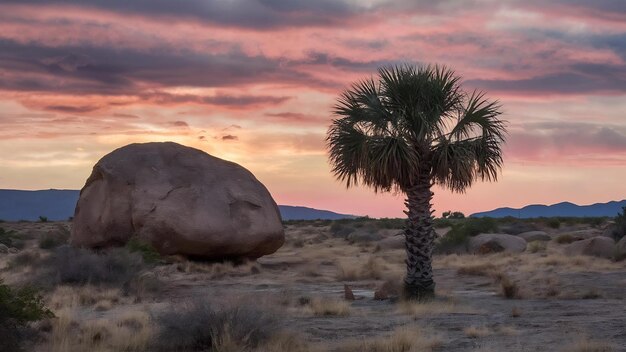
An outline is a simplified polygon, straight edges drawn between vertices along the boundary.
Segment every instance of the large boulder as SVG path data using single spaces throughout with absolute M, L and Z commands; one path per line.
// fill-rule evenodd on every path
M 505 234 L 480 234 L 471 238 L 468 243 L 468 252 L 475 254 L 484 254 L 496 252 L 519 253 L 526 251 L 527 241 L 517 236 Z
M 543 231 L 528 231 L 530 232 L 526 232 L 518 234 L 517 236 L 522 238 L 528 242 L 529 243 L 535 241 L 549 241 L 552 239 L 550 235 Z
M 246 169 L 236 164 L 209 155 L 202 151 L 170 142 L 158 143 L 132 144 L 118 149 L 103 157 L 94 167 L 81 192 L 75 212 L 71 234 L 71 245 L 95 248 L 123 245 L 134 236 L 153 245 L 162 254 L 178 254 L 195 258 L 212 260 L 254 258 L 275 252 L 284 242 L 284 232 L 278 208 L 267 189 Z
M 585 255 L 599 257 L 609 259 L 613 259 L 615 252 L 615 242 L 613 239 L 603 236 L 598 236 L 587 239 L 574 242 L 565 247 L 565 254 L 570 255 Z

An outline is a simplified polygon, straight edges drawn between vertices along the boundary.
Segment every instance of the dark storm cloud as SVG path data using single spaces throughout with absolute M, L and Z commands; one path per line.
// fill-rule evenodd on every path
M 262 82 L 305 83 L 327 86 L 333 82 L 319 82 L 304 73 L 295 71 L 286 66 L 278 59 L 273 59 L 262 56 L 251 56 L 237 50 L 222 54 L 198 53 L 189 51 L 175 52 L 166 47 L 147 51 L 101 47 L 77 46 L 49 47 L 37 44 L 22 44 L 7 40 L 0 40 L 0 70 L 7 73 L 0 82 L 0 89 L 24 91 L 50 91 L 77 94 L 132 94 L 137 92 L 139 85 L 154 88 L 176 86 L 215 87 L 225 87 Z M 211 103 L 227 105 L 237 103 L 237 97 L 223 97 Z M 240 98 L 240 102 L 251 103 L 254 98 L 246 99 Z
M 621 94 L 626 93 L 626 65 L 617 65 L 582 63 L 572 65 L 563 68 L 562 72 L 533 77 L 528 79 L 510 80 L 489 80 L 477 79 L 465 81 L 468 86 L 487 90 L 491 90 L 507 92 L 539 94 L 553 93 L 558 94 L 583 94 L 616 93 Z
M 295 26 L 326 25 L 345 23 L 346 18 L 354 15 L 361 11 L 360 7 L 343 1 L 333 0 L 217 0 L 187 0 L 183 1 L 159 0 L 71 0 L 64 1 L 55 0 L 9 0 L 4 3 L 11 3 L 45 5 L 69 5 L 85 8 L 91 8 L 150 17 L 159 17 L 170 20 L 191 20 L 222 25 L 260 29 Z
M 324 52 L 312 51 L 307 54 L 307 59 L 297 62 L 298 64 L 313 65 L 327 65 L 351 71 L 367 71 L 371 72 L 382 66 L 388 66 L 401 61 L 392 60 L 378 60 L 358 61 L 339 56 L 334 56 Z

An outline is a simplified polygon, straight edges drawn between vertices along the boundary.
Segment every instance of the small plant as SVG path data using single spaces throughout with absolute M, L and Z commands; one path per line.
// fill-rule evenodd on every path
M 132 253 L 136 253 L 140 254 L 143 258 L 144 262 L 152 264 L 159 262 L 162 258 L 161 256 L 151 244 L 142 240 L 137 237 L 133 237 L 126 243 L 126 248 Z
M 20 249 L 24 248 L 25 244 L 23 240 L 18 237 L 14 231 L 5 230 L 5 229 L 0 227 L 0 244 L 3 244 L 8 247 L 12 247 Z
M 53 287 L 59 284 L 72 284 L 76 285 L 99 284 L 120 286 L 128 283 L 135 278 L 144 267 L 143 259 L 139 254 L 130 252 L 123 248 L 115 248 L 105 252 L 98 253 L 85 249 L 79 249 L 67 246 L 60 246 L 48 257 L 42 261 L 41 265 L 44 269 L 36 280 L 36 284 Z
M 48 222 L 48 217 L 44 216 L 39 216 L 38 219 L 39 217 L 39 222 L 46 223 L 44 222 Z
M 18 289 L 13 289 L 0 281 L 0 350 L 5 351 L 20 351 L 24 332 L 28 323 L 44 319 L 53 317 L 52 313 L 45 305 L 42 298 L 34 289 L 26 287 Z
M 483 217 L 485 218 L 471 218 L 465 219 L 453 225 L 451 230 L 437 242 L 435 249 L 438 252 L 445 252 L 462 245 L 465 245 L 470 238 L 482 233 L 492 233 L 498 230 L 496 221 L 491 218 Z
M 277 322 L 275 318 L 257 309 L 247 306 L 230 307 L 218 309 L 205 300 L 193 300 L 167 309 L 155 317 L 159 327 L 159 331 L 156 337 L 155 349 L 163 351 L 220 351 L 225 350 L 240 351 L 254 349 L 268 342 L 278 331 Z
M 622 210 L 615 219 L 615 227 L 613 231 L 613 235 L 616 241 L 618 241 L 625 236 L 626 236 L 626 207 L 623 207 Z
M 547 243 L 544 241 L 533 241 L 528 244 L 528 251 L 532 253 L 542 252 L 546 250 L 547 246 Z
M 313 314 L 317 316 L 348 316 L 350 313 L 350 304 L 344 301 L 340 300 L 329 299 L 319 298 L 314 298 L 310 304 L 310 308 Z
M 550 227 L 551 228 L 556 229 L 560 228 L 561 224 L 560 220 L 557 218 L 551 218 L 546 221 L 546 225 Z
M 70 232 L 68 228 L 64 226 L 60 225 L 53 231 L 51 231 L 41 236 L 38 244 L 40 249 L 52 249 L 68 243 L 70 236 Z
M 503 296 L 508 299 L 513 299 L 520 298 L 520 294 L 518 285 L 507 277 L 503 276 L 500 280 L 500 283 Z
M 559 235 L 555 240 L 557 243 L 562 244 L 569 244 L 576 241 L 577 239 L 577 238 L 569 234 L 562 234 L 564 235 Z

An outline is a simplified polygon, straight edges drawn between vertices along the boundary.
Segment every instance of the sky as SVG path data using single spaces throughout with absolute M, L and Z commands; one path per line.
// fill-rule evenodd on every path
M 489 98 L 501 101 L 509 135 L 504 151 L 504 167 L 497 183 L 477 183 L 463 195 L 436 188 L 433 203 L 437 214 L 450 209 L 469 213 L 501 207 L 567 201 L 582 204 L 626 199 L 626 2 L 619 0 L 499 0 L 435 1 L 413 0 L 191 0 L 86 0 L 76 1 L 30 0 L 0 1 L 0 188 L 29 189 L 81 189 L 94 164 L 107 153 L 131 142 L 174 141 L 238 163 L 252 171 L 280 204 L 307 206 L 373 217 L 403 217 L 402 194 L 377 194 L 366 188 L 346 189 L 330 172 L 324 140 L 337 96 L 355 81 L 372 76 L 378 67 L 397 63 L 442 64 L 452 67 L 464 79 L 463 88 L 484 90 Z

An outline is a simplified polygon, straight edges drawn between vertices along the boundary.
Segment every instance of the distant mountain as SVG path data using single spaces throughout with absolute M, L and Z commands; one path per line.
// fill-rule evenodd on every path
M 597 203 L 589 205 L 578 205 L 568 202 L 557 203 L 549 206 L 545 205 L 530 205 L 517 209 L 505 207 L 489 211 L 472 214 L 471 217 L 491 217 L 498 218 L 510 216 L 519 218 L 553 217 L 557 216 L 570 217 L 599 217 L 604 216 L 615 217 L 622 209 L 622 207 L 626 207 L 626 200 L 620 201 L 613 201 L 606 203 Z
M 298 206 L 293 206 L 279 205 L 280 210 L 283 220 L 315 220 L 319 219 L 324 220 L 333 220 L 349 218 L 356 218 L 356 216 L 352 215 L 341 214 L 330 211 L 324 210 L 320 210 L 306 207 Z
M 80 191 L 76 190 L 49 190 L 29 191 L 0 189 L 0 219 L 7 221 L 17 221 L 22 220 L 35 221 L 39 219 L 39 216 L 46 216 L 50 221 L 66 220 L 74 214 L 75 206 L 78 200 Z M 317 219 L 330 220 L 346 218 L 353 218 L 356 216 L 335 213 L 330 211 L 297 206 L 287 206 L 279 205 L 279 209 L 283 220 L 312 220 Z

